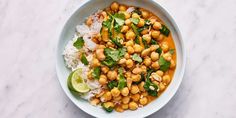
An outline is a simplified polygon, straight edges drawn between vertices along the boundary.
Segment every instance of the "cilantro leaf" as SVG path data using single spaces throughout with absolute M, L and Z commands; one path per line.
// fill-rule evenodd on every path
M 140 20 L 137 18 L 130 18 L 131 22 L 133 22 L 136 26 L 138 24 Z
M 110 90 L 114 88 L 115 86 L 116 88 L 118 84 L 117 81 L 113 80 L 111 81 L 109 81 L 107 85 L 109 89 Z
M 146 80 L 144 86 L 143 86 L 146 91 L 147 91 L 149 95 L 153 96 L 157 96 L 158 92 L 157 93 L 158 87 L 158 86 L 150 81 L 150 79 L 149 79 L 152 72 L 154 72 L 154 70 L 150 69 L 148 69 L 146 76 Z
M 170 32 L 170 30 L 164 25 L 162 25 L 162 29 L 161 27 L 160 31 L 163 35 L 168 36 Z
M 124 46 L 119 42 L 123 39 L 116 37 L 118 38 L 113 38 L 111 39 L 112 43 L 114 43 L 117 47 L 122 48 Z
M 107 66 L 111 68 L 112 67 L 116 65 L 116 62 L 114 61 L 109 57 L 107 58 L 101 62 L 102 64 Z
M 108 106 L 110 107 L 106 107 L 105 103 L 102 103 L 101 105 L 103 109 L 107 112 L 112 112 L 113 111 L 113 107 Z
M 127 84 L 126 83 L 125 77 L 124 77 L 122 68 L 119 68 L 119 72 L 118 79 L 119 77 L 118 84 L 118 89 L 120 89 L 120 90 L 124 88 Z
M 175 49 L 171 49 L 170 48 L 169 53 L 173 55 L 175 53 Z
M 143 37 L 142 39 L 143 44 L 146 50 L 147 47 L 148 49 L 148 45 L 147 42 Z
M 153 39 L 152 38 L 150 43 L 153 45 L 157 44 L 157 41 Z
M 133 24 L 131 24 L 131 26 L 133 30 L 136 35 L 137 38 L 139 35 L 139 33 L 137 29 L 138 29 L 137 26 L 136 26 Z
M 73 44 L 73 46 L 77 48 L 77 49 L 81 49 L 84 45 L 85 42 L 84 41 L 82 37 L 78 37 L 77 39 Z
M 99 79 L 101 71 L 101 68 L 99 67 L 95 67 L 97 68 L 94 68 L 92 72 L 92 77 L 93 75 L 94 79 Z
M 162 49 L 159 47 L 156 51 L 160 56 L 162 52 Z
M 106 57 L 104 61 L 102 61 L 102 64 L 109 66 L 107 67 L 112 67 L 117 64 L 117 61 L 123 57 L 126 51 L 126 49 L 124 48 L 120 48 L 116 50 L 109 48 L 105 48 L 104 51 L 104 53 Z
M 81 61 L 84 65 L 88 65 L 89 63 L 84 53 L 83 53 L 81 57 Z
M 165 60 L 163 57 L 164 56 L 161 56 L 158 62 L 159 62 L 160 68 L 160 70 L 164 71 L 164 72 L 168 70 L 170 67 L 171 62 L 170 64 L 170 62 Z
M 125 19 L 125 15 L 122 13 L 116 13 L 116 15 L 115 13 L 113 17 L 117 23 L 121 26 L 124 25 L 125 20 L 124 22 Z
M 140 63 L 143 61 L 141 57 L 137 54 L 133 54 L 135 55 L 132 55 L 132 59 L 135 61 L 139 62 Z

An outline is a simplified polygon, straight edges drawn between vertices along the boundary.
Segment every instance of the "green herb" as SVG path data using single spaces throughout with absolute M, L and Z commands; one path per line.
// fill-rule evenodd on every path
M 140 42 L 138 38 L 139 37 L 135 38 L 134 42 L 137 44 L 140 44 Z
M 83 53 L 81 57 L 81 61 L 84 65 L 88 65 L 89 63 L 84 53 Z
M 84 45 L 84 41 L 82 37 L 78 37 L 77 39 L 73 44 L 73 46 L 77 48 L 77 49 L 81 49 Z
M 162 49 L 160 47 L 155 51 L 160 55 L 162 54 Z
M 113 38 L 111 39 L 112 43 L 114 43 L 117 47 L 122 48 L 123 46 L 120 42 L 122 41 L 120 40 L 124 40 L 123 39 L 116 37 L 117 38 Z
M 112 112 L 113 111 L 113 107 L 107 107 L 106 108 L 105 103 L 103 103 L 101 104 L 103 109 L 107 112 Z
M 132 59 L 135 61 L 139 62 L 140 64 L 142 62 L 142 58 L 137 54 L 133 54 L 135 55 L 132 55 Z
M 143 44 L 146 50 L 147 47 L 148 49 L 148 45 L 147 42 L 143 37 L 142 39 Z
M 118 71 L 119 71 L 118 79 L 119 77 L 118 84 L 118 89 L 121 90 L 122 89 L 127 85 L 126 82 L 125 78 L 123 74 L 123 69 L 121 68 L 120 67 Z
M 107 66 L 111 68 L 112 67 L 116 65 L 117 64 L 115 60 L 114 62 L 110 57 L 106 57 L 106 59 L 100 63 L 102 63 L 102 64 Z
M 152 38 L 150 43 L 153 45 L 158 44 L 156 40 L 153 39 Z
M 125 19 L 125 15 L 122 13 L 117 13 L 113 15 L 114 20 L 115 18 L 116 24 L 117 22 L 120 26 L 124 25 L 125 20 L 124 22 Z
M 136 35 L 137 38 L 139 35 L 139 33 L 137 29 L 138 29 L 137 26 L 136 26 L 133 24 L 131 24 L 131 26 L 133 30 Z
M 107 28 L 108 28 L 109 37 L 111 38 L 112 36 L 112 30 L 114 19 L 113 21 L 112 17 L 111 17 L 105 21 L 103 21 L 102 25 Z
M 145 25 L 147 26 L 151 25 L 151 21 L 147 19 L 145 19 Z
M 159 62 L 160 68 L 160 70 L 164 71 L 164 72 L 168 70 L 170 67 L 171 62 L 170 64 L 170 62 L 165 60 L 163 57 L 164 56 L 161 56 L 158 62 Z
M 93 70 L 92 75 L 94 79 L 99 79 L 101 71 L 100 67 L 95 67 Z
M 161 27 L 160 31 L 163 35 L 168 36 L 170 32 L 170 30 L 164 25 L 162 25 L 162 29 Z
M 158 92 L 157 93 L 158 87 L 158 86 L 150 81 L 150 76 L 153 71 L 154 73 L 154 70 L 150 69 L 148 69 L 146 76 L 146 80 L 144 86 L 143 86 L 146 91 L 147 91 L 149 95 L 153 96 L 157 96 Z
M 115 86 L 116 88 L 118 84 L 117 81 L 113 80 L 109 82 L 108 81 L 107 87 L 108 85 L 109 90 L 113 89 Z
M 136 26 L 138 24 L 140 20 L 137 18 L 130 18 L 130 19 Z
M 114 28 L 117 33 L 120 33 L 121 31 L 121 26 L 117 23 L 115 22 Z
M 120 48 L 116 50 L 109 48 L 105 48 L 104 51 L 104 53 L 106 57 L 104 61 L 102 61 L 102 64 L 109 66 L 107 67 L 112 67 L 116 65 L 118 60 L 122 58 L 125 54 L 126 50 L 125 48 Z
M 175 51 L 175 49 L 171 49 L 170 48 L 169 53 L 173 55 Z

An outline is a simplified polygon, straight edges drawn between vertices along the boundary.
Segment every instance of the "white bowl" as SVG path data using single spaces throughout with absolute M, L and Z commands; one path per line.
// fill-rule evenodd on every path
M 168 87 L 161 96 L 153 101 L 149 104 L 142 108 L 136 109 L 138 110 L 132 111 L 128 110 L 122 113 L 115 112 L 109 113 L 105 112 L 104 110 L 99 107 L 95 107 L 91 105 L 87 102 L 78 97 L 73 96 L 69 90 L 67 86 L 67 78 L 70 72 L 66 67 L 62 54 L 65 46 L 69 40 L 71 40 L 75 32 L 76 25 L 83 23 L 86 17 L 100 9 L 108 7 L 114 0 L 90 0 L 75 11 L 70 17 L 64 26 L 59 39 L 57 50 L 57 58 L 56 68 L 59 81 L 64 91 L 73 103 L 85 112 L 93 116 L 98 117 L 106 118 L 107 117 L 111 118 L 112 117 L 135 117 L 133 118 L 143 117 L 147 116 L 157 111 L 165 105 L 173 96 L 176 92 L 182 80 L 185 68 L 186 56 L 185 50 L 182 38 L 178 27 L 173 19 L 165 9 L 159 4 L 151 0 L 119 0 L 118 2 L 123 4 L 135 6 L 144 8 L 152 12 L 161 18 L 165 23 L 170 30 L 173 37 L 176 48 L 177 57 L 177 61 L 176 70 L 172 81 Z

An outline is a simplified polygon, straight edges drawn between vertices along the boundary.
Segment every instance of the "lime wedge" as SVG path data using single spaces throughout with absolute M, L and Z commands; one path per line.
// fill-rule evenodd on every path
M 80 76 L 84 73 L 82 73 L 82 68 L 80 68 L 76 70 L 71 73 L 68 78 L 68 83 L 67 81 L 68 85 L 68 88 L 72 91 L 81 93 L 85 93 L 89 91 L 90 90 L 89 86 L 85 83 L 83 78 Z

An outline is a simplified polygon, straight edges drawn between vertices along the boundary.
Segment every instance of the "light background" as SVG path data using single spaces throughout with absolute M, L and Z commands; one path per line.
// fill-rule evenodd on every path
M 81 4 L 86 2 L 86 0 L 0 0 L 0 113 L 2 118 L 39 118 L 43 117 L 66 118 L 90 118 L 91 116 L 83 112 L 72 103 L 64 93 L 58 82 L 55 69 L 55 55 L 58 36 L 63 24 L 68 18 Z M 170 102 L 159 111 L 149 117 L 154 118 L 236 118 L 236 112 L 236 45 L 236 0 L 158 0 L 170 13 L 178 24 L 183 36 L 187 51 L 187 60 L 185 76 L 179 90 Z

